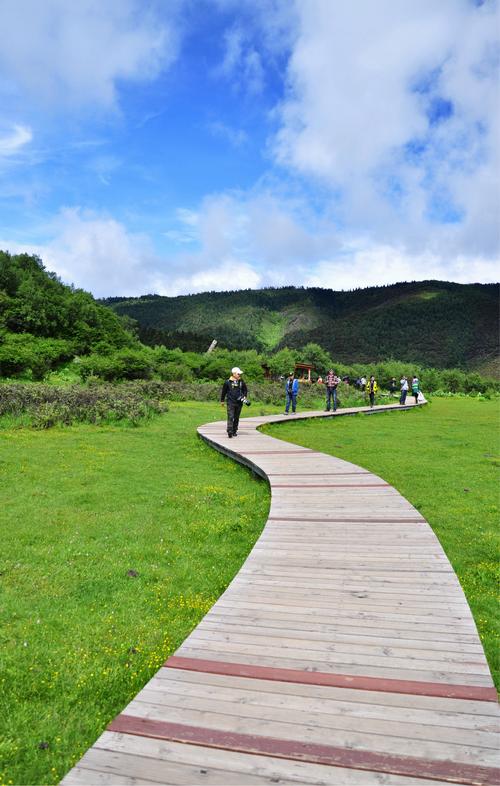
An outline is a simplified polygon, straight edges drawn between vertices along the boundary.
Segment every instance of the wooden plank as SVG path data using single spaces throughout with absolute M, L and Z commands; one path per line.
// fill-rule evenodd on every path
M 497 786 L 499 773 L 495 765 L 498 760 L 497 752 L 471 746 L 453 746 L 453 757 L 450 761 L 450 745 L 429 740 L 409 740 L 399 737 L 385 737 L 381 735 L 366 735 L 314 728 L 292 723 L 284 723 L 233 715 L 148 705 L 136 700 L 129 705 L 127 712 L 134 713 L 120 716 L 111 723 L 108 730 L 196 743 L 209 746 L 260 753 L 267 752 L 271 755 L 320 763 L 332 764 L 389 773 L 428 777 L 434 775 L 447 777 L 439 765 L 446 765 L 446 773 L 453 772 L 450 782 L 465 783 L 486 783 Z M 467 770 L 470 766 L 467 779 L 458 780 L 454 773 Z M 404 774 L 402 759 L 411 758 Z M 427 770 L 419 768 L 419 762 L 427 764 Z M 482 761 L 481 765 L 470 763 Z M 390 762 L 391 757 L 398 761 Z
M 243 643 L 264 640 L 269 646 L 277 648 L 305 649 L 319 651 L 329 651 L 346 654 L 366 654 L 371 656 L 408 658 L 420 661 L 441 663 L 441 668 L 445 667 L 447 663 L 480 665 L 487 668 L 482 654 L 478 648 L 472 653 L 465 653 L 458 651 L 451 654 L 447 648 L 438 650 L 420 649 L 416 645 L 401 644 L 388 648 L 385 643 L 373 642 L 353 642 L 345 643 L 323 637 L 313 637 L 304 632 L 301 637 L 298 632 L 290 631 L 289 635 L 282 634 L 278 635 L 271 633 L 268 629 L 259 631 L 255 628 L 231 628 L 227 626 L 199 626 L 189 637 L 190 642 L 198 642 L 202 645 L 203 640 L 239 642 Z
M 254 701 L 250 702 L 247 697 L 242 709 L 241 704 L 241 696 L 235 696 L 232 692 L 226 697 L 212 695 L 207 697 L 185 692 L 174 693 L 170 690 L 161 691 L 156 685 L 143 689 L 134 700 L 149 705 L 167 707 L 242 716 L 249 718 L 288 723 L 294 722 L 297 726 L 312 726 L 316 729 L 326 729 L 351 733 L 403 738 L 410 740 L 428 740 L 497 751 L 498 733 L 478 730 L 442 727 L 436 724 L 432 727 L 412 720 L 395 720 L 388 716 L 378 718 L 358 716 L 354 718 L 340 713 L 326 712 L 324 708 L 313 710 L 307 701 L 296 702 L 297 714 L 292 722 L 290 716 L 290 707 L 277 706 L 269 702 Z M 133 703 L 127 712 L 132 713 Z
M 334 619 L 338 621 L 345 619 L 352 621 L 380 621 L 396 629 L 406 628 L 418 625 L 422 630 L 433 631 L 455 631 L 459 628 L 462 632 L 474 634 L 476 629 L 473 621 L 465 616 L 461 619 L 455 618 L 445 623 L 428 615 L 403 614 L 384 612 L 378 612 L 374 609 L 355 611 L 346 611 L 342 608 L 328 611 L 318 610 L 312 605 L 305 605 L 297 606 L 292 609 L 285 604 L 268 602 L 265 606 L 265 610 L 291 616 L 304 615 L 316 621 L 321 620 L 328 622 Z M 241 600 L 235 597 L 228 597 L 224 602 L 216 606 L 217 610 L 233 608 L 238 611 L 243 610 L 255 611 L 262 609 L 263 603 Z M 307 604 L 306 599 L 302 603 Z
M 136 783 L 147 782 L 161 784 L 175 784 L 179 786 L 192 786 L 201 782 L 210 786 L 218 786 L 222 783 L 231 784 L 235 786 L 253 786 L 257 784 L 270 784 L 274 782 L 272 777 L 232 770 L 227 767 L 215 767 L 206 763 L 200 765 L 187 762 L 180 762 L 170 759 L 166 768 L 165 760 L 126 751 L 117 751 L 100 747 L 89 750 L 84 756 L 80 766 L 84 767 L 89 770 L 104 772 L 115 778 L 115 783 L 120 783 L 123 776 L 134 778 Z M 280 783 L 287 784 L 295 784 L 296 780 L 280 779 Z
M 247 773 L 271 778 L 273 783 L 282 783 L 284 778 L 298 784 L 314 784 L 318 786 L 325 786 L 325 776 L 332 783 L 348 786 L 366 786 L 366 771 L 333 767 L 326 769 L 324 765 L 320 765 L 253 754 L 248 754 L 174 742 L 113 732 L 105 732 L 97 742 L 95 747 L 126 752 L 137 753 L 155 758 L 167 764 L 171 761 L 194 764 L 203 768 L 207 765 L 221 769 L 226 765 L 232 772 Z M 372 783 L 383 783 L 395 786 L 402 786 L 399 778 L 389 775 L 380 776 L 374 772 Z M 405 778 L 405 786 L 435 786 L 437 782 L 411 778 Z
M 464 719 L 464 724 L 470 722 L 470 716 L 479 717 L 487 729 L 500 720 L 500 708 L 496 702 L 480 701 L 469 699 L 434 697 L 414 694 L 364 690 L 346 687 L 338 688 L 329 685 L 327 695 L 334 701 L 347 701 L 353 704 L 359 703 L 380 706 L 384 709 L 395 707 L 436 712 L 451 713 Z M 203 672 L 162 667 L 154 678 L 172 682 L 200 683 L 220 687 L 230 686 L 242 690 L 254 690 L 260 693 L 272 693 L 278 690 L 283 696 L 303 696 L 312 700 L 325 698 L 325 687 L 312 684 L 268 681 L 250 677 L 245 678 L 205 671 Z
M 350 694 L 355 693 L 358 699 L 359 690 L 343 689 L 350 692 L 342 698 L 342 694 L 330 686 L 317 695 L 302 691 L 303 683 L 287 683 L 298 689 L 293 692 L 283 690 L 285 683 L 277 681 L 259 682 L 259 688 L 255 687 L 256 681 L 246 679 L 217 675 L 226 678 L 215 684 L 204 678 L 205 673 L 181 671 L 183 675 L 190 674 L 198 675 L 198 679 L 191 682 L 165 679 L 163 671 L 156 675 L 143 690 L 165 692 L 182 696 L 194 696 L 209 699 L 224 700 L 286 709 L 290 712 L 318 712 L 353 719 L 367 719 L 419 724 L 426 726 L 438 726 L 448 732 L 454 728 L 496 734 L 500 729 L 500 716 L 466 714 L 461 711 L 464 700 L 448 698 L 447 709 L 427 707 L 420 708 L 413 705 L 411 694 L 397 694 L 405 697 L 406 702 L 399 705 L 386 704 L 380 692 L 367 692 L 363 694 L 365 699 L 353 700 Z M 456 702 L 460 702 L 459 709 L 453 709 Z M 266 691 L 262 688 L 271 685 Z M 138 697 L 145 694 L 142 690 Z
M 300 657 L 300 653 L 296 653 L 297 657 L 265 655 L 259 652 L 253 652 L 246 648 L 244 652 L 237 651 L 236 647 L 225 645 L 219 650 L 217 646 L 198 648 L 183 644 L 177 652 L 182 657 L 204 660 L 209 656 L 211 660 L 219 660 L 225 662 L 230 657 L 232 662 L 250 666 L 260 665 L 275 668 L 281 668 L 293 670 L 332 673 L 355 677 L 371 677 L 379 679 L 391 679 L 401 681 L 418 681 L 426 683 L 442 683 L 448 685 L 466 685 L 491 689 L 492 683 L 490 675 L 456 673 L 449 671 L 419 669 L 373 665 L 361 662 L 353 663 L 354 658 L 345 663 L 333 662 L 323 657 Z
M 131 777 L 124 774 L 117 775 L 110 772 L 104 772 L 93 769 L 88 769 L 82 765 L 77 765 L 65 776 L 61 782 L 61 786 L 76 786 L 80 784 L 91 786 L 142 786 L 142 784 L 148 784 L 157 783 L 157 781 L 149 781 L 142 777 L 140 778 Z M 163 779 L 163 784 L 169 786 L 174 782 Z
M 208 621 L 221 621 L 225 624 L 244 626 L 248 624 L 261 628 L 263 634 L 292 629 L 328 635 L 332 641 L 350 641 L 355 637 L 368 642 L 381 643 L 385 646 L 404 646 L 408 643 L 422 647 L 432 645 L 432 649 L 461 652 L 462 644 L 473 644 L 477 647 L 477 636 L 455 632 L 429 631 L 413 627 L 400 627 L 396 630 L 392 622 L 392 628 L 384 627 L 377 623 L 362 619 L 357 621 L 340 621 L 304 620 L 291 614 L 282 616 L 260 612 L 256 615 L 249 614 L 239 615 L 236 608 L 232 614 L 211 615 Z
M 302 626 L 290 627 L 281 627 L 271 624 L 245 622 L 238 618 L 234 620 L 218 619 L 214 617 L 206 617 L 196 630 L 210 630 L 229 633 L 237 631 L 263 637 L 270 640 L 274 638 L 290 638 L 298 640 L 304 640 L 311 643 L 318 641 L 332 643 L 337 647 L 347 646 L 388 647 L 396 653 L 408 650 L 417 650 L 427 657 L 438 657 L 440 653 L 447 653 L 454 657 L 480 656 L 482 660 L 485 656 L 479 643 L 467 644 L 456 642 L 428 640 L 424 642 L 417 639 L 372 635 L 368 635 L 361 630 L 353 633 L 342 633 L 337 629 L 330 635 L 323 629 L 313 630 L 311 625 L 306 631 Z

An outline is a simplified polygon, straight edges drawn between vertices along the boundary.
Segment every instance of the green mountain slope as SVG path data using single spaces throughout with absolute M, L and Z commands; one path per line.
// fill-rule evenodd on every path
M 255 348 L 263 352 L 285 347 L 300 347 L 311 341 L 319 343 L 336 359 L 343 362 L 370 362 L 391 357 L 442 368 L 453 367 L 472 368 L 492 365 L 499 352 L 498 319 L 499 287 L 495 284 L 474 284 L 466 285 L 437 281 L 424 281 L 343 292 L 316 288 L 292 288 L 213 292 L 177 297 L 147 296 L 130 299 L 112 298 L 102 301 L 117 313 L 138 321 L 141 339 L 147 344 L 163 343 L 167 346 L 203 351 L 215 337 L 220 345 L 233 349 Z

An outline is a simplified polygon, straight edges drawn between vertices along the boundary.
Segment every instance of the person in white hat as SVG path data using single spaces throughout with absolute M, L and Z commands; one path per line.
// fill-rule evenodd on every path
M 247 395 L 247 388 L 246 384 L 241 378 L 243 371 L 238 367 L 233 367 L 229 379 L 225 381 L 222 387 L 220 400 L 222 407 L 226 401 L 227 409 L 227 431 L 229 439 L 237 436 L 239 420 L 242 407 Z

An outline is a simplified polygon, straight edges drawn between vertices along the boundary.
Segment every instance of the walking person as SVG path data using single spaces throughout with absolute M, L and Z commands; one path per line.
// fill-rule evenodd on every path
M 290 405 L 291 405 L 293 415 L 296 411 L 297 397 L 299 389 L 299 384 L 298 380 L 295 376 L 294 372 L 290 372 L 285 385 L 286 399 L 285 415 L 289 414 Z
M 400 381 L 400 402 L 399 400 L 400 405 L 405 405 L 407 395 L 409 387 L 408 380 L 404 375 Z
M 370 407 L 374 407 L 375 395 L 378 389 L 378 386 L 376 381 L 374 375 L 371 375 L 370 378 L 366 384 L 366 391 L 369 395 L 370 403 Z
M 418 396 L 420 391 L 419 380 L 418 378 L 415 374 L 412 379 L 411 387 L 412 389 L 412 395 L 414 396 L 416 405 L 418 402 Z
M 392 378 L 389 385 L 389 390 L 392 397 L 396 392 L 397 390 L 397 384 L 396 379 L 397 378 L 393 377 Z
M 233 367 L 229 379 L 225 381 L 222 387 L 220 400 L 222 407 L 226 401 L 227 411 L 227 431 L 229 439 L 237 436 L 239 420 L 242 407 L 247 394 L 247 388 L 246 384 L 241 378 L 243 373 L 241 369 L 237 367 Z
M 340 381 L 339 377 L 335 374 L 337 373 L 331 369 L 330 369 L 326 377 L 325 383 L 326 385 L 326 411 L 330 411 L 331 403 L 333 400 L 333 411 L 335 412 L 337 408 L 337 388 Z

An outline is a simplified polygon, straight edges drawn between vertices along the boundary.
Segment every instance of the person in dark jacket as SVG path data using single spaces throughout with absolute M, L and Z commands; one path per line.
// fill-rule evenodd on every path
M 285 409 L 285 415 L 289 414 L 290 405 L 291 405 L 293 414 L 296 412 L 297 398 L 299 390 L 299 384 L 298 380 L 295 376 L 294 372 L 290 372 L 290 373 L 285 384 L 286 404 Z
M 247 395 L 247 388 L 246 384 L 241 378 L 243 373 L 241 369 L 237 367 L 233 367 L 229 379 L 225 381 L 222 387 L 220 400 L 222 407 L 226 401 L 227 411 L 227 431 L 229 439 L 237 436 L 239 420 L 242 407 Z

